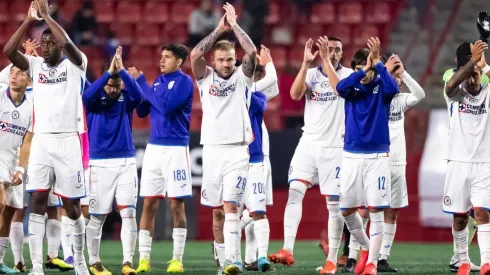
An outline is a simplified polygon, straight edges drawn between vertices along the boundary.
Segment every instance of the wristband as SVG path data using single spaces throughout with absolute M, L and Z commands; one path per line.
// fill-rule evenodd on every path
M 487 74 L 490 70 L 490 65 L 486 64 L 488 65 L 484 65 L 486 66 L 482 69 L 483 73 Z
M 23 167 L 17 166 L 16 168 L 16 172 L 22 172 L 20 173 L 24 174 L 25 170 Z

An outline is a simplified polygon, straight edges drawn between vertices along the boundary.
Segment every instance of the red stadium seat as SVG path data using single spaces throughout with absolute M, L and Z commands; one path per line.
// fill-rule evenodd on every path
M 131 1 L 125 0 L 127 1 L 118 1 L 117 11 L 117 15 L 118 14 L 122 16 L 117 16 L 117 18 L 119 22 L 128 23 L 138 23 L 141 19 L 141 9 L 140 2 L 138 1 Z
M 171 21 L 175 23 L 188 23 L 191 13 L 197 8 L 198 8 L 195 4 L 186 2 L 175 2 L 172 7 L 171 10 Z
M 271 53 L 271 55 L 274 65 L 276 68 L 276 70 L 281 70 L 286 66 L 287 62 L 287 50 L 283 47 L 275 47 L 270 49 Z
M 348 46 L 343 48 L 342 61 L 342 65 L 346 67 L 351 68 L 351 61 L 354 54 L 359 48 L 360 47 Z
M 115 29 L 116 36 L 122 45 L 131 45 L 133 42 L 133 36 L 134 30 L 133 25 L 129 24 L 126 24 L 120 23 L 113 26 L 114 31 Z
M 160 26 L 154 23 L 150 23 L 142 22 L 137 25 L 136 32 L 136 40 L 135 42 L 140 45 L 159 45 L 161 41 L 162 36 L 162 32 Z
M 319 4 L 315 4 L 312 8 L 312 13 L 310 19 L 312 23 L 317 24 L 329 24 L 335 22 L 336 18 L 335 17 L 335 11 L 334 4 L 332 3 L 323 3 Z
M 165 27 L 165 33 L 164 37 L 166 37 L 167 41 L 171 41 L 173 43 L 178 43 L 185 44 L 187 40 L 188 34 L 187 28 L 187 24 L 166 24 Z
M 338 8 L 338 21 L 341 23 L 353 24 L 354 23 L 361 23 L 362 21 L 362 7 L 361 3 L 357 2 L 349 2 L 345 3 L 341 3 Z
M 9 16 L 9 10 L 7 1 L 4 1 L 0 2 L 0 23 L 7 22 L 8 22 Z
M 289 51 L 288 56 L 289 63 L 291 66 L 299 68 L 301 65 L 303 61 L 304 55 L 304 47 L 296 47 L 294 48 L 293 48 Z
M 386 2 L 378 2 L 374 3 L 369 3 L 367 7 L 366 18 L 366 22 L 369 23 L 386 23 L 390 21 L 391 19 L 391 13 L 390 4 Z
M 153 69 L 157 68 L 158 60 L 159 59 L 155 60 L 155 48 L 153 47 L 136 46 L 132 46 L 130 52 L 130 62 L 140 70 L 144 70 L 142 68 L 146 69 L 150 67 Z
M 312 39 L 314 44 L 316 43 L 317 39 L 321 36 L 326 35 L 327 29 L 322 25 L 313 25 L 307 24 L 309 25 L 302 25 L 302 26 L 298 28 L 296 38 L 297 45 L 298 44 L 303 46 L 310 37 Z
M 115 4 L 113 1 L 109 0 L 105 0 L 103 1 L 94 1 L 95 11 L 96 15 L 96 19 L 98 23 L 109 23 L 114 21 L 115 19 L 114 10 Z
M 335 36 L 339 37 L 342 41 L 343 46 L 350 44 L 352 39 L 351 38 L 351 28 L 349 25 L 339 24 L 335 24 L 326 28 L 328 31 L 328 35 Z
M 275 24 L 279 22 L 280 16 L 280 5 L 277 3 L 271 3 L 269 6 L 269 12 L 265 20 L 267 24 Z
M 133 115 L 132 128 L 136 130 L 146 130 L 150 128 L 150 117 L 148 116 L 144 118 L 139 118 L 136 112 L 134 112 Z
M 0 44 L 4 45 L 17 30 L 20 27 L 21 23 L 17 22 L 11 22 L 11 23 L 4 25 L 3 24 L 3 28 L 0 28 L 0 39 L 1 43 Z M 26 40 L 27 38 L 23 39 Z M 39 41 L 39 39 L 36 40 Z
M 163 23 L 167 22 L 169 17 L 168 12 L 168 6 L 167 4 L 160 1 L 148 1 L 143 10 L 143 19 L 148 22 L 159 23 Z
M 10 13 L 10 20 L 13 21 L 21 22 L 25 20 L 27 15 L 27 11 L 28 11 L 31 1 L 23 0 L 18 0 L 14 1 L 5 1 L 7 2 L 11 2 L 10 8 L 8 10 L 7 8 L 9 15 Z
M 370 37 L 379 37 L 379 30 L 377 26 L 375 25 L 360 25 L 362 26 L 354 27 L 353 36 L 355 45 L 366 45 L 367 42 Z
M 200 131 L 201 127 L 202 119 L 202 111 L 197 109 L 193 109 L 191 116 L 190 123 L 190 131 Z M 196 98 L 196 93 L 194 96 L 194 100 Z M 199 97 L 199 95 L 197 95 L 198 99 Z
M 81 6 L 81 5 L 80 1 L 65 1 L 65 3 L 61 7 L 63 19 L 69 22 L 73 19 L 74 15 L 78 12 Z

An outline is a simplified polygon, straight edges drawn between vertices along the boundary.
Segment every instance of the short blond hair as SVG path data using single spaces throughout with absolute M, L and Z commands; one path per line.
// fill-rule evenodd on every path
M 214 50 L 220 50 L 224 51 L 235 50 L 235 43 L 231 41 L 225 40 L 221 40 L 217 42 L 216 42 L 214 46 Z

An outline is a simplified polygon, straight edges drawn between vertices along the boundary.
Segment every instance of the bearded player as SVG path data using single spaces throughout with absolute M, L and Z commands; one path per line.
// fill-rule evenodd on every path
M 237 16 L 234 7 L 227 3 L 223 6 L 226 12 L 216 29 L 196 46 L 191 53 L 191 66 L 199 88 L 203 112 L 201 139 L 203 146 L 203 182 L 201 196 L 201 204 L 213 207 L 213 228 L 215 236 L 215 247 L 219 246 L 219 258 L 225 274 L 237 274 L 241 267 L 236 258 L 239 243 L 238 234 L 240 222 L 239 218 L 238 207 L 242 201 L 243 193 L 247 180 L 249 156 L 248 151 L 248 145 L 253 141 L 253 137 L 248 110 L 250 103 L 250 95 L 255 67 L 257 51 L 250 38 L 239 26 L 236 21 Z M 219 37 L 229 31 L 233 31 L 242 47 L 246 52 L 241 66 L 235 67 L 236 57 L 234 44 L 227 41 L 218 41 Z M 213 68 L 207 66 L 204 56 L 214 45 Z
M 336 88 L 338 82 L 342 79 L 349 76 L 353 71 L 340 65 L 340 60 L 342 56 L 342 43 L 339 38 L 323 36 L 318 39 L 317 44 L 318 50 L 312 53 L 313 40 L 309 39 L 305 45 L 304 59 L 300 70 L 294 82 L 290 92 L 293 100 L 300 100 L 304 96 L 306 101 L 303 133 L 292 159 L 289 171 L 289 196 L 284 215 L 284 246 L 280 251 L 268 257 L 272 262 L 290 265 L 294 263 L 293 250 L 298 227 L 301 219 L 303 199 L 307 189 L 317 184 L 314 179 L 318 178 L 321 194 L 326 197 L 327 208 L 329 213 L 328 224 L 329 251 L 325 266 L 321 273 L 335 273 L 337 269 L 337 256 L 340 245 L 344 221 L 340 212 L 339 202 L 341 163 L 344 129 L 344 100 L 337 95 Z M 316 68 L 308 68 L 319 53 L 323 64 Z
M 28 173 L 29 180 L 26 187 L 27 191 L 31 193 L 31 212 L 29 218 L 29 240 L 31 257 L 33 264 L 32 274 L 43 274 L 42 265 L 42 259 L 43 239 L 45 231 L 45 220 L 44 215 L 49 194 L 49 190 L 53 188 L 55 193 L 61 197 L 72 227 L 72 241 L 74 253 L 75 270 L 77 274 L 89 274 L 83 253 L 85 240 L 85 224 L 80 207 L 80 198 L 86 196 L 86 192 L 81 148 L 79 134 L 84 132 L 84 117 L 81 97 L 87 66 L 87 58 L 73 43 L 65 32 L 50 16 L 47 0 L 36 0 L 31 3 L 27 18 L 5 45 L 4 52 L 15 66 L 23 70 L 28 70 L 33 79 L 33 94 L 35 122 L 33 126 L 34 136 L 32 142 Z M 32 23 L 43 19 L 49 28 L 43 32 L 41 39 L 42 58 L 27 56 L 17 51 L 24 36 Z

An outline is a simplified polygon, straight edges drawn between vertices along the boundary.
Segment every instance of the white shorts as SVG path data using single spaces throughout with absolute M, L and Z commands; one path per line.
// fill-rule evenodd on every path
M 266 213 L 266 196 L 267 190 L 264 165 L 261 161 L 261 163 L 249 163 L 247 183 L 245 187 L 244 198 L 244 202 L 245 206 L 251 214 L 256 213 Z
M 342 168 L 340 204 L 340 208 L 344 210 L 346 209 L 355 208 L 366 206 L 370 208 L 386 208 L 390 207 L 391 197 L 391 183 L 389 159 L 386 153 L 382 154 L 355 154 L 344 152 L 342 164 Z
M 490 212 L 490 163 L 468 163 L 456 161 L 448 161 L 447 170 L 445 180 L 443 203 L 443 211 L 452 214 L 468 212 L 471 208 L 482 208 Z
M 80 202 L 81 206 L 88 206 L 89 204 L 89 200 L 90 186 L 90 167 L 84 170 L 84 174 L 86 186 L 86 196 L 80 199 Z
M 203 145 L 203 158 L 202 162 L 203 170 L 203 177 L 201 191 L 201 204 L 210 207 L 219 207 L 223 205 L 223 202 L 228 202 L 240 204 L 242 202 L 244 190 L 247 182 L 249 160 L 248 145 Z
M 271 206 L 273 205 L 273 195 L 272 180 L 272 176 L 271 165 L 269 156 L 264 156 L 264 169 L 265 175 L 266 195 L 266 205 Z
M 24 188 L 25 184 L 21 184 L 16 186 L 10 186 L 5 189 L 5 204 L 13 208 L 19 209 L 23 209 L 26 204 L 25 203 Z M 11 183 L 11 180 L 14 173 L 15 169 L 3 167 L 0 167 L 0 182 L 7 182 Z
M 343 150 L 342 148 L 324 147 L 308 141 L 301 139 L 296 149 L 290 164 L 288 183 L 295 181 L 306 183 L 310 189 L 315 184 L 319 183 L 321 195 L 333 197 L 338 197 L 340 193 L 340 176 Z
M 48 198 L 47 207 L 62 207 L 63 205 L 60 197 L 54 194 L 53 190 L 50 190 L 49 193 Z
M 126 159 L 111 159 L 105 160 L 108 165 L 98 166 L 90 165 L 90 170 L 91 186 L 89 204 L 89 213 L 92 215 L 105 215 L 111 212 L 114 199 L 115 197 L 117 205 L 118 209 L 129 208 L 136 208 L 138 189 L 138 183 L 136 161 L 133 157 Z M 115 163 L 114 167 L 108 163 Z
M 35 134 L 32 140 L 28 169 L 28 177 L 26 181 L 26 188 L 27 192 L 46 191 L 52 189 L 56 195 L 64 198 L 75 199 L 79 199 L 86 196 L 86 188 L 85 184 L 82 160 L 82 153 L 79 135 L 75 133 L 73 134 Z
M 166 196 L 170 198 L 179 198 L 177 199 L 192 197 L 192 181 L 190 167 L 189 152 L 189 148 L 184 146 L 163 146 L 148 144 L 145 153 L 142 167 L 140 197 L 152 197 L 163 198 Z
M 406 165 L 390 165 L 391 183 L 391 199 L 390 208 L 403 208 L 408 207 L 409 202 L 408 200 L 408 196 L 406 178 Z

